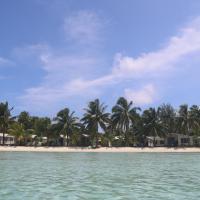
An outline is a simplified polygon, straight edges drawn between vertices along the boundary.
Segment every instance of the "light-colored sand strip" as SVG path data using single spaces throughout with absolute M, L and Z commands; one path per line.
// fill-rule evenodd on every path
M 128 147 L 124 147 L 114 148 L 116 147 L 108 148 L 104 147 L 95 149 L 84 148 L 76 147 L 26 147 L 20 146 L 16 147 L 0 146 L 0 152 L 106 152 L 111 152 L 115 153 L 119 152 L 136 153 L 149 153 L 153 152 L 162 153 L 200 153 L 200 148 L 193 147 L 189 148 L 171 148 L 161 147 L 147 148 L 149 147 L 143 148 Z

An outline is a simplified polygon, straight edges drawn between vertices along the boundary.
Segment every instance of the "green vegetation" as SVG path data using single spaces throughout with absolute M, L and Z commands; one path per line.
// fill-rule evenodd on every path
M 200 137 L 200 110 L 199 106 L 195 105 L 188 107 L 188 105 L 181 105 L 176 111 L 170 104 L 164 104 L 156 108 L 150 108 L 143 111 L 138 107 L 134 107 L 132 102 L 127 101 L 124 97 L 120 97 L 112 109 L 110 114 L 107 110 L 107 106 L 99 101 L 99 99 L 89 102 L 88 107 L 84 109 L 84 113 L 82 118 L 75 117 L 75 112 L 71 112 L 68 108 L 64 108 L 57 113 L 56 117 L 52 119 L 45 117 L 30 116 L 28 112 L 23 111 L 18 116 L 12 117 L 11 113 L 13 108 L 9 106 L 8 102 L 4 102 L 0 103 L 0 131 L 3 135 L 2 145 L 4 145 L 5 135 L 7 133 L 15 137 L 15 145 L 27 145 L 66 146 L 90 146 L 94 147 L 103 146 L 145 146 L 146 142 L 145 138 L 149 136 L 154 137 L 160 137 L 165 138 L 172 133 L 179 133 L 196 138 Z

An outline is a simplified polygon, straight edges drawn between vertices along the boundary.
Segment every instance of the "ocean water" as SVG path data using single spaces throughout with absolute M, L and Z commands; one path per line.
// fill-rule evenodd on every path
M 196 200 L 200 199 L 200 154 L 188 153 L 121 153 L 33 153 L 25 152 L 21 153 L 15 152 L 0 152 L 0 199 L 3 200 L 84 200 L 141 200 Z

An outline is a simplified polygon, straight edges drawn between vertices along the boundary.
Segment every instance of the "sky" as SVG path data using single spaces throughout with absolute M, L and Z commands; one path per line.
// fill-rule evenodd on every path
M 47 116 L 54 116 L 61 108 L 68 107 L 79 115 L 83 114 L 83 108 L 87 107 L 88 102 L 98 98 L 108 106 L 109 110 L 116 102 L 117 98 L 123 96 L 136 105 L 144 109 L 153 106 L 157 107 L 163 103 L 169 103 L 176 107 L 186 103 L 190 105 L 195 104 L 199 105 L 200 95 L 200 0 L 169 0 L 165 1 L 155 0 L 92 0 L 21 0 L 17 1 L 7 0 L 0 0 L 0 101 L 8 101 L 10 106 L 14 106 L 14 114 L 26 110 L 32 115 Z

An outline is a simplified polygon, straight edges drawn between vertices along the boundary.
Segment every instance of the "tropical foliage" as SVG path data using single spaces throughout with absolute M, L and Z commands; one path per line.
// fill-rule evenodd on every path
M 95 100 L 88 103 L 88 105 L 84 110 L 83 117 L 77 117 L 74 112 L 67 108 L 60 110 L 54 118 L 45 117 L 31 116 L 28 112 L 24 111 L 14 117 L 12 116 L 13 108 L 6 102 L 0 102 L 0 132 L 2 135 L 0 139 L 1 146 L 5 144 L 5 133 L 14 136 L 16 145 L 25 145 L 76 146 L 89 146 L 93 147 L 104 146 L 145 146 L 145 138 L 149 136 L 158 137 L 166 137 L 172 133 L 180 133 L 189 136 L 200 137 L 200 107 L 196 105 L 189 106 L 187 105 L 182 105 L 177 109 L 173 108 L 170 104 L 164 104 L 156 108 L 151 108 L 141 111 L 140 107 L 135 107 L 133 102 L 128 100 L 123 97 L 120 97 L 112 108 L 110 114 L 107 109 L 107 106 L 98 99 Z
M 109 122 L 109 113 L 105 112 L 106 111 L 106 107 L 105 105 L 100 103 L 99 99 L 89 102 L 88 107 L 89 108 L 85 108 L 85 112 L 84 116 L 81 121 L 83 122 L 83 124 L 87 130 L 87 131 L 90 136 L 91 142 L 92 140 L 92 145 L 96 147 L 98 144 L 98 137 L 100 128 L 104 131 L 106 130 L 108 122 Z

